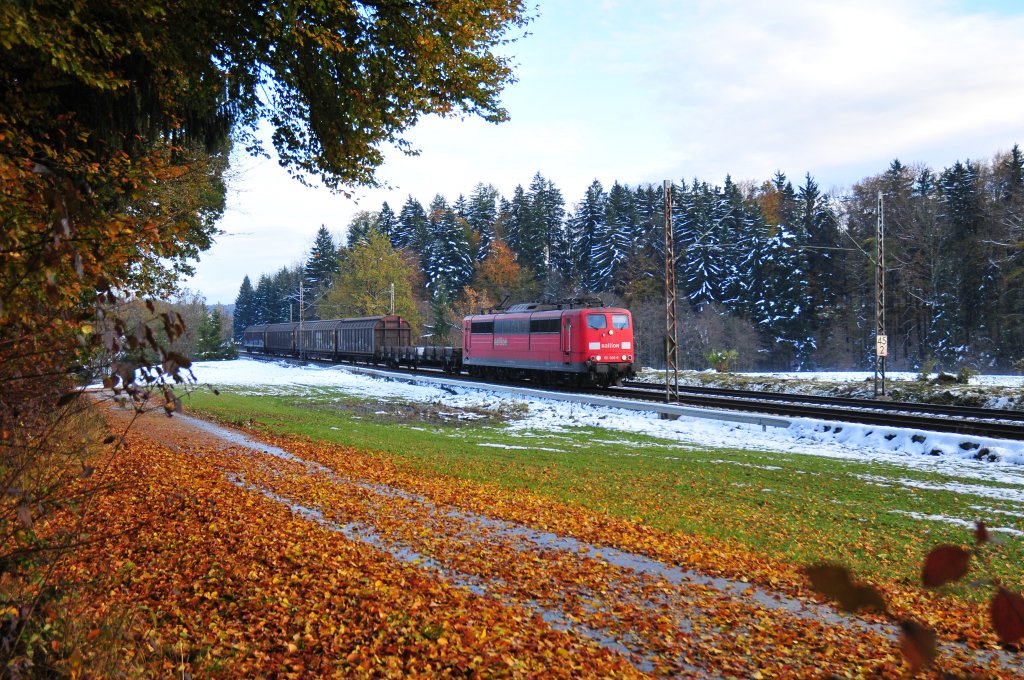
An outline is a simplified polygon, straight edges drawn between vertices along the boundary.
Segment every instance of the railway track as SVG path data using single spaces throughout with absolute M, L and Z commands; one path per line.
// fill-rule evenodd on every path
M 1024 441 L 1024 412 L 1016 411 L 849 398 L 761 392 L 680 385 L 678 404 L 692 407 L 790 417 L 799 417 L 885 427 L 896 427 L 991 438 Z M 525 381 L 502 384 L 599 395 L 616 398 L 653 402 L 665 402 L 665 388 L 663 384 L 628 382 L 621 387 L 584 389 L 573 387 L 543 385 Z M 468 384 L 489 384 L 484 381 L 463 375 L 452 375 L 429 369 L 385 369 L 389 372 L 410 375 L 433 374 Z M 260 360 L 299 362 L 280 357 L 252 356 Z M 331 364 L 327 361 L 308 360 L 304 363 Z
M 764 392 L 694 386 L 679 386 L 679 403 L 693 406 L 732 410 L 754 411 L 776 415 L 833 420 L 863 424 L 917 429 L 1024 441 L 1024 412 L 1007 410 L 851 398 Z M 647 399 L 665 399 L 665 386 L 660 384 L 628 382 L 612 391 L 625 398 L 640 392 Z

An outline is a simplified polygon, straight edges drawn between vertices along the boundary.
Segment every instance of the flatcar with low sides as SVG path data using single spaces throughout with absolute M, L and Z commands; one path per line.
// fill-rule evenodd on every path
M 628 309 L 603 306 L 600 301 L 583 299 L 550 304 L 532 303 L 513 306 L 503 312 L 466 316 L 463 322 L 462 363 L 470 375 L 501 380 L 527 379 L 548 383 L 562 382 L 577 385 L 610 386 L 636 374 L 632 317 Z

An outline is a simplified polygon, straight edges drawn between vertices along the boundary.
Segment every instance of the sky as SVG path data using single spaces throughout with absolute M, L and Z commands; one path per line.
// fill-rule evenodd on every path
M 536 17 L 523 37 L 504 50 L 515 61 L 517 81 L 506 89 L 501 99 L 512 120 L 496 125 L 473 119 L 426 117 L 406 136 L 421 153 L 413 158 L 391 150 L 377 174 L 386 189 L 354 190 L 351 198 L 299 185 L 272 159 L 253 159 L 237 151 L 233 157 L 227 208 L 219 226 L 223 232 L 182 285 L 213 303 L 233 303 L 245 275 L 253 280 L 304 260 L 322 224 L 340 241 L 357 211 L 378 211 L 385 200 L 397 213 L 410 194 L 426 206 L 437 193 L 453 201 L 479 183 L 493 184 L 506 198 L 538 172 L 556 184 L 570 210 L 595 178 L 607 188 L 615 181 L 631 185 L 698 179 L 720 185 L 727 174 L 737 181 L 764 181 L 781 169 L 798 187 L 808 173 L 826 190 L 841 191 L 861 179 L 884 171 L 894 159 L 939 170 L 959 160 L 987 161 L 1024 140 L 1024 54 L 1018 39 L 1024 32 L 1024 4 L 1016 0 L 608 0 L 537 0 Z

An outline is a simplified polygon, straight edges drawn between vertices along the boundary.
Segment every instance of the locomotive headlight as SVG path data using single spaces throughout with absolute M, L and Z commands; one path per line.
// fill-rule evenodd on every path
M 600 355 L 597 355 L 594 357 L 595 361 L 601 361 L 601 359 L 602 359 Z

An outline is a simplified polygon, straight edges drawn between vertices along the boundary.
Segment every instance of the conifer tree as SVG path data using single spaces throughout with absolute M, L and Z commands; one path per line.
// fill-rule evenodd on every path
M 752 320 L 756 323 L 766 341 L 778 352 L 788 352 L 793 362 L 792 367 L 798 370 L 804 366 L 815 347 L 815 341 L 803 322 L 802 311 L 809 302 L 807 297 L 806 274 L 800 267 L 800 255 L 795 236 L 780 224 L 774 227 L 765 225 L 753 255 L 752 292 L 756 292 L 751 305 Z
M 529 237 L 530 225 L 530 202 L 522 185 L 518 185 L 514 189 L 512 199 L 507 202 L 507 207 L 503 212 L 503 220 L 504 240 L 516 255 L 520 263 L 524 262 L 523 253 L 529 246 L 525 243 Z
M 993 286 L 982 240 L 984 234 L 982 200 L 977 166 L 970 162 L 964 163 L 957 161 L 954 166 L 944 171 L 939 179 L 940 211 L 939 216 L 947 235 L 946 249 L 951 253 L 957 253 L 957 257 L 948 257 L 944 268 L 943 303 L 939 306 L 944 330 L 940 353 L 950 359 L 960 358 L 976 334 L 985 324 Z
M 326 295 L 320 302 L 318 311 L 321 318 L 336 318 L 385 315 L 391 313 L 391 294 L 394 289 L 394 313 L 406 319 L 413 327 L 418 328 L 420 321 L 413 292 L 413 282 L 417 274 L 385 236 L 372 229 L 365 239 L 350 250 L 341 270 L 334 280 Z
M 466 219 L 471 229 L 477 234 L 478 246 L 477 260 L 481 260 L 486 257 L 490 251 L 490 245 L 495 236 L 495 228 L 498 215 L 498 205 L 499 193 L 495 187 L 478 183 L 471 194 L 468 203 Z
M 399 214 L 397 227 L 390 237 L 393 245 L 397 249 L 409 248 L 421 254 L 427 242 L 428 220 L 427 214 L 421 203 L 410 195 Z
M 431 322 L 429 326 L 430 344 L 437 346 L 445 346 L 451 344 L 453 328 L 452 318 L 451 299 L 445 286 L 441 285 L 434 288 L 430 298 Z
M 588 188 L 567 226 L 567 236 L 569 268 L 567 272 L 568 278 L 574 285 L 574 292 L 601 291 L 606 289 L 610 272 L 607 268 L 610 258 L 605 261 L 604 254 L 608 251 L 606 242 L 605 223 L 607 212 L 607 196 L 600 182 L 595 179 Z
M 388 204 L 385 200 L 377 216 L 376 223 L 377 231 L 384 236 L 391 240 L 398 229 L 398 218 Z
M 442 286 L 449 292 L 458 291 L 472 278 L 474 262 L 472 258 L 467 224 L 457 216 L 439 194 L 431 204 L 429 240 L 423 259 L 425 273 L 427 277 L 428 285 L 433 291 Z
M 349 224 L 346 246 L 349 249 L 364 241 L 371 230 L 375 230 L 379 233 L 383 233 L 377 224 L 378 214 L 367 211 L 358 211 L 353 217 Z
M 199 325 L 195 350 L 195 357 L 200 360 L 220 360 L 233 358 L 237 356 L 234 346 L 229 339 L 223 336 L 223 320 L 219 306 L 206 314 L 206 318 Z
M 452 210 L 459 219 L 466 220 L 468 216 L 469 208 L 468 203 L 464 195 L 461 193 L 451 207 Z
M 728 250 L 730 254 L 723 273 L 722 300 L 729 311 L 738 316 L 752 317 L 755 295 L 753 279 L 754 271 L 754 256 L 759 238 L 758 226 L 761 220 L 758 212 L 748 203 L 739 187 L 727 176 L 723 187 L 718 222 L 722 239 L 729 245 Z
M 700 312 L 706 305 L 720 302 L 723 297 L 723 284 L 725 276 L 725 267 L 722 262 L 723 254 L 719 219 L 722 213 L 719 203 L 722 198 L 708 183 L 695 181 L 692 189 L 682 194 L 684 208 L 676 234 L 679 239 L 676 245 L 679 268 L 678 280 L 694 309 Z
M 233 318 L 233 336 L 235 340 L 241 340 L 245 328 L 259 322 L 256 320 L 255 297 L 255 292 L 247 274 L 243 280 L 237 297 L 235 301 L 235 306 Z
M 551 251 L 562 230 L 565 215 L 564 200 L 561 193 L 552 181 L 546 179 L 538 172 L 532 180 L 527 197 L 530 205 L 529 212 L 530 216 L 526 227 L 524 237 L 535 244 L 533 248 L 525 248 L 522 254 L 524 266 L 528 267 L 539 273 L 549 271 L 552 257 Z
M 272 323 L 277 322 L 278 318 L 276 295 L 271 277 L 263 273 L 259 279 L 253 295 L 253 307 L 254 323 L 261 324 Z
M 807 268 L 809 304 L 804 314 L 809 331 L 819 331 L 823 325 L 821 321 L 832 315 L 834 304 L 843 287 L 841 280 L 841 269 L 838 263 L 841 244 L 837 217 L 831 205 L 829 196 L 821 193 L 817 184 L 808 172 L 804 185 L 797 190 L 797 198 L 800 208 L 800 225 L 805 241 L 805 260 Z
M 318 231 L 312 248 L 307 258 L 302 275 L 304 290 L 302 296 L 307 312 L 302 316 L 307 320 L 317 319 L 315 312 L 316 301 L 325 293 L 331 281 L 339 269 L 338 260 L 338 249 L 326 226 L 322 225 Z M 289 295 L 292 291 L 288 287 L 288 282 L 282 277 L 279 288 L 284 295 Z M 298 296 L 298 289 L 296 285 L 294 293 Z

